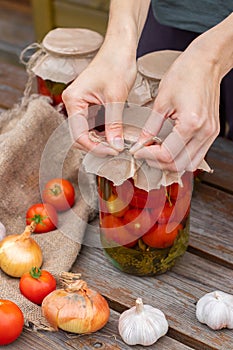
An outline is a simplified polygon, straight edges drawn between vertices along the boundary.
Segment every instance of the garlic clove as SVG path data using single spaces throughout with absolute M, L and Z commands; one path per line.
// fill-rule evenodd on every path
M 214 291 L 206 294 L 198 300 L 196 307 L 196 316 L 199 321 L 200 322 L 207 325 L 213 330 L 217 330 L 225 328 L 233 329 L 233 295 L 220 291 Z
M 166 334 L 168 330 L 168 323 L 162 311 L 153 307 L 149 305 L 143 305 L 141 298 L 137 298 L 135 306 L 127 310 L 120 315 L 118 326 L 119 332 L 122 338 L 126 344 L 131 345 L 138 345 L 148 346 L 154 344 L 158 339 Z

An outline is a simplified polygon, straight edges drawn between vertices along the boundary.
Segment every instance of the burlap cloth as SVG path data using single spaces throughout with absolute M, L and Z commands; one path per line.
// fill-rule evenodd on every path
M 44 234 L 33 234 L 33 238 L 38 242 L 42 249 L 43 255 L 43 263 L 42 268 L 51 272 L 58 280 L 61 272 L 70 270 L 76 258 L 80 251 L 87 221 L 92 219 L 96 212 L 95 178 L 84 173 L 82 175 L 82 192 L 87 192 L 88 204 L 78 189 L 78 171 L 81 171 L 81 153 L 76 149 L 72 148 L 67 123 L 62 114 L 51 106 L 47 98 L 32 95 L 29 101 L 0 114 L 0 196 L 1 200 L 0 207 L 0 220 L 6 226 L 7 234 L 22 233 L 25 226 L 25 215 L 28 208 L 35 203 L 41 202 L 40 189 L 49 178 L 63 176 L 74 184 L 76 191 L 76 201 L 74 206 L 71 210 L 59 215 L 58 229 Z M 19 279 L 10 277 L 0 270 L 0 281 L 1 285 L 0 298 L 12 300 L 20 307 L 24 314 L 26 326 L 30 326 L 34 330 L 50 328 L 43 316 L 40 307 L 32 303 L 22 296 L 19 290 Z

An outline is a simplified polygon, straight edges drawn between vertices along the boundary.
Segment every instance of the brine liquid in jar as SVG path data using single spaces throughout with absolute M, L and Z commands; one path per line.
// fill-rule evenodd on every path
M 187 249 L 189 237 L 189 228 L 190 206 L 193 184 L 193 174 L 187 171 L 182 177 L 183 186 L 174 183 L 166 187 L 162 186 L 158 189 L 154 189 L 148 192 L 135 186 L 133 179 L 129 179 L 123 182 L 121 186 L 116 186 L 110 181 L 103 177 L 97 176 L 99 197 L 100 227 L 101 243 L 105 253 L 115 267 L 126 273 L 141 276 L 147 276 L 166 272 L 174 265 L 178 258 L 184 254 Z

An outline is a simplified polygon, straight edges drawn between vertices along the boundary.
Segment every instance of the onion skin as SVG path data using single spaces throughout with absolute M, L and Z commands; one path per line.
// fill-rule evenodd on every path
M 21 235 L 17 234 L 9 235 L 4 238 L 0 243 L 0 266 L 3 271 L 7 274 L 12 277 L 21 277 L 25 273 L 31 270 L 32 267 L 36 266 L 41 267 L 43 260 L 42 252 L 40 247 L 35 240 L 30 237 L 30 235 L 33 231 L 34 223 L 26 227 L 25 231 Z
M 110 310 L 107 302 L 103 296 L 87 287 L 85 282 L 80 280 L 72 285 L 73 286 L 78 284 L 79 282 L 84 283 L 84 288 L 83 286 L 78 290 L 57 289 L 45 297 L 42 303 L 42 310 L 43 314 L 52 327 L 56 330 L 61 329 L 70 332 L 79 334 L 92 333 L 97 331 L 103 327 L 108 321 L 110 314 Z

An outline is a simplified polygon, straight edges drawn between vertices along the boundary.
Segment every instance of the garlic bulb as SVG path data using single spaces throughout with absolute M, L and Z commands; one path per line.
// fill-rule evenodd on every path
M 0 223 L 0 242 L 6 235 L 6 229 L 3 223 L 1 221 Z
M 158 339 L 166 334 L 168 330 L 168 323 L 163 312 L 158 309 L 153 307 L 149 305 L 143 305 L 142 298 L 137 298 L 135 306 L 123 312 L 120 317 L 118 327 L 120 335 L 126 344 L 130 345 L 134 345 L 139 344 L 145 346 L 153 345 Z
M 203 323 L 209 326 L 212 330 L 217 330 L 225 328 L 233 329 L 233 295 L 231 295 L 221 291 L 214 291 L 206 294 L 198 300 L 196 307 L 196 316 L 199 322 Z

